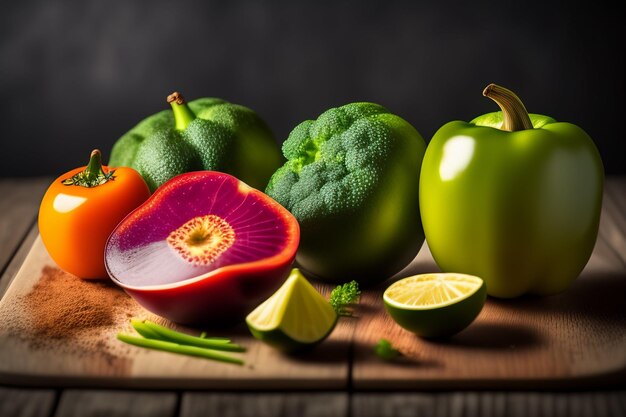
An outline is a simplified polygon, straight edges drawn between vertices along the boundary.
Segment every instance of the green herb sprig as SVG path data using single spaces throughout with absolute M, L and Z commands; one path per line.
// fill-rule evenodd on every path
M 361 292 L 357 282 L 353 280 L 351 282 L 338 286 L 332 290 L 329 301 L 336 313 L 341 316 L 352 316 L 353 312 L 350 308 L 350 305 L 358 303 L 360 299 Z
M 391 361 L 397 358 L 402 355 L 398 350 L 394 348 L 392 344 L 388 340 L 384 339 L 380 339 L 378 343 L 374 346 L 374 351 L 378 357 L 386 361 Z

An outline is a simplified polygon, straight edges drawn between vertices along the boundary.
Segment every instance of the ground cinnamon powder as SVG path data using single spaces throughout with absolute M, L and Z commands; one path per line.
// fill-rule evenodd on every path
M 127 349 L 115 337 L 117 332 L 124 330 L 130 318 L 139 313 L 141 309 L 125 292 L 110 281 L 89 281 L 80 279 L 55 267 L 45 266 L 38 281 L 28 293 L 14 299 L 10 305 L 3 306 L 9 311 L 3 312 L 4 326 L 13 336 L 25 342 L 33 349 L 49 349 L 60 350 L 81 356 L 97 354 L 104 357 L 107 362 L 115 361 L 118 356 L 123 356 Z
M 121 289 L 106 281 L 84 281 L 50 266 L 43 267 L 41 278 L 29 294 L 24 297 L 23 302 L 32 319 L 31 330 L 34 336 L 42 338 L 73 338 L 78 334 L 86 330 L 91 330 L 113 325 L 115 321 L 114 311 L 121 309 L 131 309 L 131 300 Z

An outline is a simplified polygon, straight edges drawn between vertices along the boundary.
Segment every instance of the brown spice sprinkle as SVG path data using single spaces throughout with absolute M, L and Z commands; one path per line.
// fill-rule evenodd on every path
M 50 266 L 45 266 L 42 271 L 42 276 L 31 292 L 24 297 L 24 307 L 30 314 L 32 320 L 30 329 L 34 336 L 53 339 L 72 338 L 79 333 L 86 330 L 100 328 L 115 324 L 114 310 L 122 308 L 130 309 L 132 305 L 130 298 L 121 290 L 109 282 L 84 281 Z
M 66 355 L 73 358 L 89 358 L 88 365 L 98 373 L 124 372 L 128 364 L 126 359 L 129 354 L 128 346 L 116 340 L 116 333 L 125 330 L 131 317 L 143 314 L 144 310 L 120 288 L 109 281 L 89 281 L 80 279 L 55 267 L 45 266 L 41 271 L 38 281 L 28 293 L 17 297 L 9 302 L 0 303 L 0 318 L 3 329 L 19 345 L 23 343 L 29 349 Z

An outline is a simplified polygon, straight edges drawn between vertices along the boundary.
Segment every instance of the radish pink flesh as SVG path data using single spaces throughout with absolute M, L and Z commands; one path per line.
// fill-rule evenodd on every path
M 157 198 L 152 198 L 120 224 L 112 234 L 107 245 L 106 256 L 107 267 L 114 278 L 125 284 L 135 286 L 168 284 L 200 276 L 224 266 L 261 260 L 278 254 L 286 247 L 288 237 L 286 221 L 257 193 L 251 193 L 233 177 L 216 174 L 208 176 L 184 178 L 176 187 L 169 187 Z M 205 265 L 198 265 L 185 260 L 167 241 L 169 235 L 191 219 L 212 214 L 221 217 L 233 228 L 235 235 L 234 243 L 212 262 Z

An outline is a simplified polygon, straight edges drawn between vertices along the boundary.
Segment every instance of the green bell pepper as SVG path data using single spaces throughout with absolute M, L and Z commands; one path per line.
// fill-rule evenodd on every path
M 486 281 L 488 294 L 506 299 L 528 293 L 547 295 L 564 291 L 581 272 L 591 255 L 598 232 L 604 177 L 603 165 L 598 151 L 591 139 L 581 128 L 569 123 L 557 122 L 550 117 L 528 113 L 519 98 L 507 89 L 491 84 L 482 93 L 497 103 L 502 111 L 483 115 L 469 122 L 455 121 L 447 123 L 436 132 L 425 153 L 420 182 L 420 208 L 427 242 L 434 258 L 442 270 L 466 273 L 482 277 Z
M 176 175 L 191 171 L 202 170 L 210 170 L 228 173 L 245 182 L 252 187 L 263 190 L 272 174 L 283 163 L 279 148 L 266 124 L 251 109 L 215 98 L 202 98 L 187 103 L 179 93 L 173 93 L 167 98 L 173 110 L 165 110 L 148 117 L 121 137 L 113 146 L 109 166 L 130 166 L 141 174 L 152 191 Z

